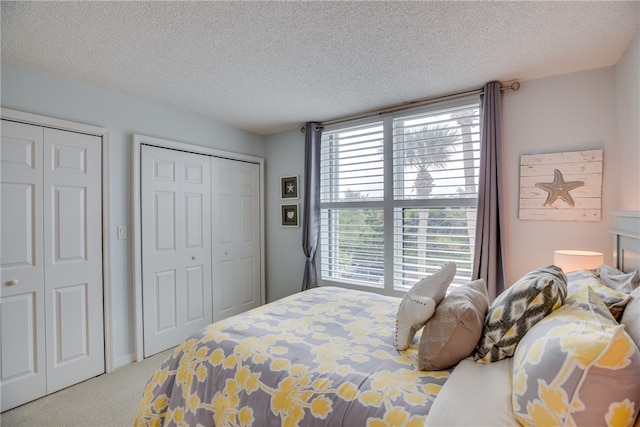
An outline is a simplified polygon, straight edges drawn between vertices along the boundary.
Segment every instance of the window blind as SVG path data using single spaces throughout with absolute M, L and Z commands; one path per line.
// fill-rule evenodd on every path
M 422 278 L 435 272 L 448 261 L 455 261 L 458 267 L 454 284 L 470 280 L 472 272 L 480 150 L 479 145 L 480 130 L 479 99 L 475 97 L 441 105 L 432 105 L 416 110 L 388 115 L 328 129 L 323 132 L 321 155 L 321 279 L 326 281 L 374 288 L 388 294 L 401 294 Z

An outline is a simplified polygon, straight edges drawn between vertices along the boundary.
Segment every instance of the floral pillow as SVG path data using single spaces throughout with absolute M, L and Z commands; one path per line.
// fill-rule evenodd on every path
M 515 352 L 513 363 L 513 393 L 512 402 L 515 416 L 524 426 L 557 425 L 585 425 L 630 426 L 638 415 L 640 404 L 640 352 L 622 326 L 617 323 L 606 306 L 590 287 L 582 287 L 574 295 L 567 299 L 567 303 L 534 326 L 521 340 Z
M 552 265 L 532 271 L 524 276 L 500 294 L 493 302 L 489 308 L 483 327 L 483 332 L 474 354 L 474 361 L 483 363 L 493 362 L 512 356 L 519 341 L 530 328 L 564 303 L 567 291 L 566 276 L 560 268 Z

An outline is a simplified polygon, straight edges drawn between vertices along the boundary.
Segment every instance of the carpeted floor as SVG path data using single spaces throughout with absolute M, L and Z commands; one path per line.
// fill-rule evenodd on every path
M 137 363 L 133 363 L 120 368 L 113 372 L 96 377 L 0 414 L 0 426 L 5 427 L 19 426 L 30 427 L 43 427 L 64 426 L 69 427 L 84 426 L 132 426 L 145 385 L 155 370 L 166 358 L 171 350 L 167 350 Z

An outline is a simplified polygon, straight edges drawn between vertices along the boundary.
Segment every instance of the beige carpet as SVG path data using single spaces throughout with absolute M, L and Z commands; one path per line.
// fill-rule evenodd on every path
M 138 363 L 133 363 L 120 368 L 113 372 L 99 376 L 62 390 L 50 395 L 0 414 L 0 423 L 3 427 L 20 426 L 30 427 L 69 426 L 132 426 L 145 385 L 155 370 L 166 358 L 171 349 L 153 356 Z

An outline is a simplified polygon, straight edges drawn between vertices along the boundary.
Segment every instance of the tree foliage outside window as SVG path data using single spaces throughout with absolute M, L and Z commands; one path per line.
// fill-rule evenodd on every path
M 358 123 L 327 129 L 323 132 L 321 170 L 321 280 L 327 283 L 369 287 L 387 294 L 401 294 L 423 277 L 436 271 L 448 261 L 455 261 L 459 267 L 455 281 L 459 283 L 471 278 L 475 229 L 475 210 L 477 203 L 477 180 L 479 164 L 479 101 L 475 98 L 446 105 L 434 105 L 409 113 L 390 115 Z

